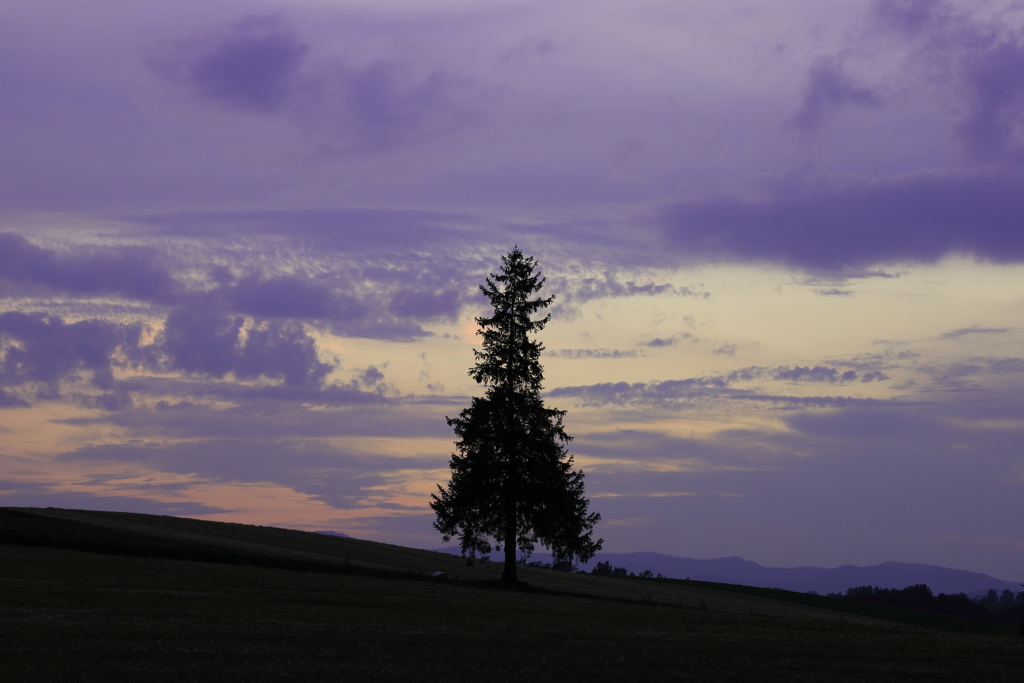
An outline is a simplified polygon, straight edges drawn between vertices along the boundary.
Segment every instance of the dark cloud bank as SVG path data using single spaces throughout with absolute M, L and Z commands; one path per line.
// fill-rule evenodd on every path
M 691 257 L 773 262 L 810 270 L 842 270 L 903 261 L 935 261 L 950 253 L 970 254 L 995 262 L 1024 262 L 1024 232 L 1019 228 L 1024 220 L 1024 175 L 1009 171 L 1002 173 L 955 174 L 927 173 L 827 190 L 783 190 L 770 199 L 755 201 L 733 199 L 701 200 L 682 203 L 665 210 L 662 218 L 668 240 Z

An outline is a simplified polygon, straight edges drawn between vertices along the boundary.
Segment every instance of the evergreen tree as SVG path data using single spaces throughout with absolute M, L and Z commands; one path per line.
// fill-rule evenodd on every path
M 446 541 L 459 536 L 463 554 L 489 553 L 492 538 L 497 549 L 505 552 L 503 581 L 516 584 L 516 548 L 530 554 L 538 542 L 550 548 L 556 561 L 589 560 L 601 547 L 603 539 L 592 539 L 592 531 L 601 515 L 588 512 L 589 502 L 584 496 L 583 472 L 572 470 L 573 459 L 564 446 L 572 438 L 563 430 L 564 411 L 546 407 L 540 395 L 544 373 L 539 360 L 544 346 L 529 335 L 544 329 L 551 315 L 536 320 L 533 316 L 550 305 L 554 298 L 530 298 L 542 288 L 545 280 L 535 273 L 536 262 L 516 248 L 502 258 L 502 271 L 487 278 L 481 289 L 493 308 L 492 316 L 475 318 L 483 341 L 481 350 L 474 350 L 476 363 L 468 373 L 486 388 L 484 397 L 474 397 L 470 407 L 463 410 L 457 418 L 445 418 L 457 435 L 456 452 L 450 457 L 451 479 L 446 490 L 440 485 L 430 504 L 437 517 L 434 526 Z

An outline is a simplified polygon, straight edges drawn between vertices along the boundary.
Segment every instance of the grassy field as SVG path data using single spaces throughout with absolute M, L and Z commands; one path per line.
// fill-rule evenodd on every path
M 380 680 L 423 681 L 450 679 L 609 681 L 671 680 L 1018 681 L 1024 662 L 1024 643 L 1019 636 L 938 632 L 805 604 L 678 582 L 628 580 L 523 569 L 534 591 L 507 591 L 494 585 L 500 566 L 468 566 L 458 557 L 382 544 L 285 530 L 141 515 L 73 511 L 0 509 L 0 679 L 23 681 L 161 680 L 170 681 Z M 451 579 L 428 578 L 435 570 L 449 573 Z

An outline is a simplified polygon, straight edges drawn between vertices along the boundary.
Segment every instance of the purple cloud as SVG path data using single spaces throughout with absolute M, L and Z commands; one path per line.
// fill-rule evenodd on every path
M 623 382 L 555 388 L 548 392 L 548 396 L 573 398 L 588 406 L 661 404 L 666 405 L 682 402 L 693 402 L 713 399 L 754 401 L 796 406 L 849 405 L 875 405 L 881 401 L 843 397 L 796 397 L 765 393 L 761 391 L 732 388 L 734 383 L 756 381 L 805 382 L 827 384 L 843 384 L 858 380 L 862 382 L 883 381 L 891 378 L 879 371 L 870 371 L 860 375 L 854 370 L 842 371 L 832 367 L 818 365 L 814 367 L 796 366 L 761 367 L 753 366 L 732 371 L 726 374 L 674 380 L 632 383 Z
M 677 345 L 681 340 L 690 339 L 694 341 L 700 341 L 691 333 L 687 332 L 685 333 L 677 333 L 665 338 L 658 337 L 642 343 L 643 346 L 653 347 L 657 348 Z
M 249 315 L 270 318 L 312 319 L 319 320 L 356 320 L 369 314 L 369 307 L 352 297 L 332 290 L 328 283 L 294 275 L 287 275 L 261 279 L 251 275 L 220 291 L 234 310 Z
M 1024 115 L 1024 81 L 1019 77 L 1024 65 L 1024 34 L 1009 22 L 982 10 L 964 9 L 940 0 L 877 0 L 873 7 L 873 15 L 880 26 L 910 39 L 919 59 L 927 64 L 932 76 L 943 86 L 952 83 L 961 90 L 966 100 L 966 112 L 955 128 L 956 134 L 967 149 L 979 160 L 992 160 L 1013 146 L 1014 132 Z
M 1014 358 L 971 357 L 964 362 L 958 362 L 943 364 L 927 364 L 920 366 L 921 371 L 932 377 L 939 385 L 955 389 L 975 389 L 979 388 L 966 378 L 982 375 L 998 375 L 1002 376 L 1024 372 L 1024 359 Z
M 864 373 L 861 377 L 860 381 L 864 383 L 875 381 L 886 381 L 891 379 L 889 376 L 878 370 Z
M 970 335 L 980 334 L 985 335 L 1006 333 L 1012 328 L 990 328 L 973 325 L 969 327 L 956 329 L 942 334 L 939 339 L 951 339 L 958 338 Z
M 777 380 L 797 382 L 833 383 L 854 381 L 857 377 L 857 372 L 850 370 L 842 373 L 834 368 L 822 366 L 808 367 L 796 366 L 791 368 L 785 367 L 777 368 L 773 378 Z
M 654 338 L 644 343 L 646 346 L 657 347 L 665 347 L 674 345 L 678 343 L 678 339 L 674 337 L 664 338 Z
M 124 325 L 102 320 L 84 320 L 69 324 L 59 318 L 38 314 L 10 312 L 0 315 L 0 384 L 6 386 L 41 385 L 40 395 L 56 398 L 59 393 L 60 381 L 76 379 L 82 371 L 90 373 L 92 385 L 105 389 L 113 386 L 113 368 L 140 360 L 139 343 L 141 327 L 133 325 Z
M 955 174 L 924 173 L 877 182 L 857 184 L 829 190 L 782 190 L 770 199 L 758 201 L 736 199 L 694 200 L 666 209 L 661 218 L 668 240 L 692 257 L 778 263 L 811 270 L 834 271 L 902 261 L 935 261 L 950 253 L 968 253 L 996 262 L 1019 262 L 1024 260 L 1024 231 L 1018 229 L 1024 219 L 1024 180 L 1015 173 Z
M 335 144 L 326 138 L 326 146 L 342 151 L 375 151 L 446 135 L 480 119 L 480 114 L 471 104 L 474 86 L 469 78 L 449 75 L 445 70 L 436 70 L 423 77 L 417 77 L 409 66 L 403 63 L 377 60 L 361 68 L 344 69 L 323 80 L 320 85 L 321 92 L 301 112 L 302 118 L 321 130 L 334 130 L 342 136 Z
M 1024 359 L 1020 358 L 991 358 L 986 360 L 990 371 L 999 374 L 1009 374 L 1024 373 Z
M 752 390 L 731 388 L 727 376 L 707 377 L 636 383 L 619 382 L 554 388 L 546 394 L 553 398 L 567 398 L 577 400 L 581 405 L 592 407 L 612 405 L 626 407 L 642 407 L 654 405 L 665 407 L 682 407 L 714 400 L 745 401 L 773 404 L 781 408 L 865 406 L 873 406 L 890 402 L 881 400 L 834 396 L 820 396 L 800 397 L 771 394 Z
M 429 263 L 405 263 L 395 267 L 378 267 L 361 264 L 337 273 L 316 278 L 300 275 L 284 275 L 269 277 L 246 276 L 234 282 L 229 276 L 221 276 L 222 285 L 204 298 L 231 311 L 262 318 L 319 321 L 328 323 L 335 332 L 345 335 L 400 340 L 410 340 L 428 335 L 418 323 L 438 319 L 454 320 L 468 299 L 468 274 L 461 274 L 457 279 L 450 263 L 437 267 Z
M 796 114 L 787 124 L 807 134 L 821 127 L 830 112 L 847 105 L 880 107 L 881 103 L 872 90 L 857 85 L 843 70 L 842 65 L 835 57 L 820 57 L 812 63 L 808 73 L 808 81 L 801 106 Z
M 1011 145 L 1014 131 L 1024 112 L 1024 80 L 1019 76 L 1024 68 L 1024 46 L 1017 41 L 1009 42 L 994 41 L 991 45 L 971 56 L 966 76 L 971 105 L 970 112 L 957 127 L 957 131 L 966 146 L 982 159 L 990 159 Z
M 637 283 L 631 280 L 624 282 L 620 281 L 614 272 L 606 272 L 602 278 L 588 277 L 553 283 L 553 291 L 567 301 L 582 302 L 598 298 L 644 296 L 681 296 L 702 298 L 706 299 L 710 296 L 710 292 L 695 290 L 686 286 L 678 287 L 670 283 L 661 284 L 651 283 Z
M 237 109 L 267 113 L 280 113 L 315 146 L 318 154 L 330 156 L 378 152 L 446 135 L 482 119 L 481 109 L 477 105 L 479 87 L 467 76 L 457 75 L 444 68 L 424 69 L 422 63 L 409 59 L 372 59 L 359 66 L 338 58 L 310 62 L 309 55 L 320 53 L 290 28 L 280 14 L 244 17 L 210 45 L 208 40 L 195 38 L 178 41 L 167 55 L 151 58 L 148 65 L 171 84 L 184 85 L 210 101 L 222 103 Z
M 462 306 L 463 299 L 457 291 L 450 289 L 432 291 L 420 289 L 403 289 L 395 293 L 390 303 L 390 310 L 397 315 L 421 320 L 435 318 L 444 318 L 454 320 Z
M 909 35 L 917 35 L 936 23 L 946 20 L 944 3 L 940 0 L 875 0 L 872 10 L 877 20 L 887 27 L 904 32 Z
M 36 397 L 49 400 L 61 398 L 61 382 L 79 380 L 84 372 L 92 385 L 106 391 L 99 395 L 72 393 L 69 397 L 81 406 L 110 410 L 122 410 L 132 406 L 131 383 L 114 379 L 115 368 L 170 371 L 220 378 L 230 373 L 239 380 L 262 378 L 281 381 L 287 389 L 307 387 L 315 393 L 323 393 L 322 401 L 330 403 L 343 397 L 330 397 L 331 387 L 322 387 L 323 379 L 335 366 L 318 360 L 316 344 L 300 324 L 290 321 L 259 321 L 246 326 L 244 317 L 201 306 L 176 308 L 166 319 L 163 332 L 154 344 L 141 345 L 142 326 L 92 319 L 68 323 L 61 318 L 38 313 L 8 312 L 0 315 L 0 387 L 36 387 Z M 25 398 L 5 391 L 0 397 L 0 407 L 25 406 Z M 265 386 L 254 391 L 271 392 L 277 387 Z
M 376 366 L 370 366 L 360 373 L 357 380 L 367 387 L 374 387 L 379 385 L 384 381 L 385 377 L 383 373 Z
M 286 322 L 261 322 L 243 331 L 244 318 L 218 310 L 195 307 L 177 309 L 168 316 L 159 346 L 166 355 L 168 368 L 172 370 L 209 375 L 218 378 L 230 373 L 243 380 L 264 377 L 281 380 L 287 385 L 319 384 L 334 367 L 318 359 L 315 343 L 298 323 Z
M 642 355 L 636 350 L 602 349 L 562 349 L 555 351 L 547 351 L 545 355 L 558 358 L 567 359 L 609 359 L 634 358 Z
M 734 344 L 725 343 L 713 350 L 713 353 L 720 355 L 735 356 L 738 346 Z
M 7 296 L 62 293 L 79 297 L 111 295 L 131 300 L 175 306 L 179 309 L 215 309 L 262 319 L 327 322 L 336 333 L 362 337 L 410 340 L 429 334 L 418 324 L 430 320 L 455 318 L 475 290 L 474 264 L 451 259 L 440 260 L 418 256 L 406 261 L 402 252 L 386 253 L 375 263 L 359 258 L 315 278 L 301 273 L 267 275 L 257 272 L 237 274 L 220 264 L 207 267 L 208 279 L 186 287 L 159 261 L 169 261 L 168 256 L 152 249 L 76 246 L 59 253 L 32 244 L 20 235 L 0 232 L 0 282 Z
M 0 389 L 0 409 L 7 408 L 19 408 L 30 407 L 30 404 L 26 401 L 5 390 Z
M 191 82 L 204 96 L 239 107 L 260 111 L 274 111 L 283 105 L 293 86 L 293 77 L 310 48 L 284 28 L 276 17 L 250 17 L 239 23 L 232 35 L 212 51 L 204 55 L 190 67 L 188 75 Z
M 169 364 L 172 369 L 221 377 L 235 369 L 239 361 L 239 339 L 244 320 L 241 316 L 229 316 L 218 310 L 209 309 L 203 310 L 182 308 L 174 311 L 167 318 L 161 345 L 169 357 Z
M 80 246 L 68 253 L 60 253 L 31 244 L 22 236 L 11 233 L 0 233 L 0 279 L 24 291 L 31 288 L 56 291 L 77 296 L 112 294 L 134 299 L 164 303 L 172 299 L 178 288 L 178 284 L 166 268 L 158 264 L 158 253 L 151 249 L 115 247 L 98 247 Z

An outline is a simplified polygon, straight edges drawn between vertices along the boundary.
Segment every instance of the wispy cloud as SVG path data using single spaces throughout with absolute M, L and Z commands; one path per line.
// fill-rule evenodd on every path
M 657 348 L 668 347 L 677 345 L 684 340 L 698 341 L 700 340 L 691 333 L 688 332 L 684 333 L 677 333 L 667 337 L 656 337 L 646 341 L 642 342 L 642 346 Z
M 942 334 L 939 339 L 954 339 L 976 334 L 983 335 L 1001 334 L 1011 331 L 1012 328 L 996 328 L 984 327 L 977 325 L 973 325 L 969 327 L 956 329 Z
M 808 72 L 808 77 L 803 99 L 799 110 L 787 125 L 805 133 L 813 132 L 822 126 L 829 115 L 844 106 L 881 107 L 881 101 L 872 89 L 859 85 L 846 73 L 840 60 L 833 57 L 826 56 L 815 59 Z
M 582 405 L 594 407 L 609 405 L 638 407 L 648 405 L 679 408 L 697 405 L 710 401 L 748 402 L 771 404 L 782 407 L 840 406 L 871 406 L 888 402 L 884 400 L 837 396 L 790 396 L 751 389 L 734 388 L 730 385 L 739 378 L 738 373 L 732 376 L 717 376 L 638 383 L 619 382 L 555 388 L 547 393 L 551 398 L 574 398 Z M 754 369 L 745 375 L 795 382 L 803 381 L 837 383 L 854 381 L 858 375 L 854 372 L 840 373 L 814 372 L 810 368 Z
M 558 358 L 569 359 L 608 359 L 635 358 L 642 355 L 640 351 L 636 350 L 602 349 L 561 349 L 553 351 L 546 351 L 545 355 Z

